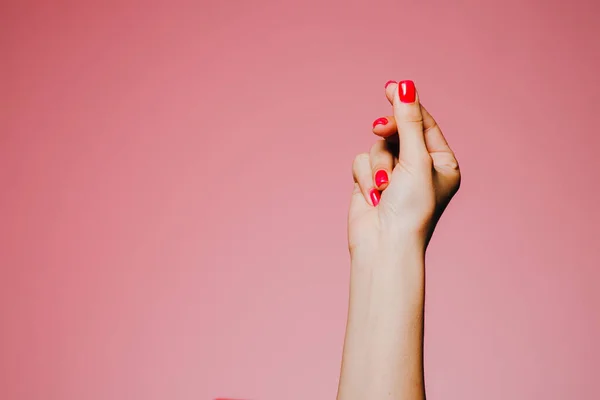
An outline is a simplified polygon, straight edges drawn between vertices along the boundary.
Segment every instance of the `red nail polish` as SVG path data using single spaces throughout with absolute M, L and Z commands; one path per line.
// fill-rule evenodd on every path
M 385 125 L 389 122 L 387 118 L 383 117 L 376 119 L 373 123 L 373 127 L 375 127 L 377 125 Z
M 383 170 L 378 170 L 375 175 L 375 183 L 377 187 L 380 187 L 384 184 L 389 182 L 388 177 L 387 171 Z
M 390 80 L 386 82 L 384 88 L 388 88 L 386 87 L 393 83 L 396 84 L 394 83 L 398 83 L 397 82 L 393 80 Z
M 415 86 L 413 81 L 409 80 L 403 80 L 405 81 L 400 81 L 398 85 L 399 95 L 400 100 L 404 103 L 413 103 L 416 98 L 416 91 Z
M 373 204 L 373 206 L 377 206 L 380 200 L 381 195 L 379 191 L 376 189 L 372 189 L 370 193 L 370 197 Z

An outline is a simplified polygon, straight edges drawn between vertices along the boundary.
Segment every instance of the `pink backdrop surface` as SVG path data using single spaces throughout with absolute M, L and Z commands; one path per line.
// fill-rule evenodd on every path
M 349 260 L 346 245 L 346 213 L 352 185 L 351 165 L 354 155 L 372 145 L 371 121 L 390 112 L 382 87 L 388 79 L 414 79 L 422 99 L 443 128 L 462 164 L 463 186 L 441 222 L 429 249 L 426 327 L 426 376 L 429 399 L 600 399 L 600 244 L 599 136 L 598 131 L 600 50 L 599 3 L 591 1 L 371 1 L 222 1 L 145 3 L 16 1 L 0 5 L 0 399 L 208 399 L 230 397 L 270 400 L 333 399 L 336 393 L 347 306 Z

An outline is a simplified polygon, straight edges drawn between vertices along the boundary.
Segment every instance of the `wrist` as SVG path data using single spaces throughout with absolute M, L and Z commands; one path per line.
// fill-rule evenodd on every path
M 351 266 L 358 268 L 378 269 L 397 268 L 412 268 L 424 264 L 425 254 L 428 242 L 427 235 L 420 232 L 395 230 L 393 231 L 380 231 L 379 235 L 370 243 L 363 243 L 351 250 Z
M 399 242 L 382 240 L 371 251 L 365 252 L 357 251 L 351 261 L 351 273 L 350 280 L 352 297 L 364 301 L 380 297 L 399 300 L 405 304 L 414 304 L 412 300 L 419 300 L 423 298 L 425 283 L 425 251 L 422 239 L 417 237 L 407 238 Z

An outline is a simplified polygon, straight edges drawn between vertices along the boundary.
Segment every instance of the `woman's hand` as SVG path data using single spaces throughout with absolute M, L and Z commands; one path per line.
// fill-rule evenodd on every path
M 420 103 L 413 81 L 402 81 L 398 83 L 391 81 L 386 86 L 386 95 L 393 107 L 393 115 L 376 119 L 373 125 L 373 133 L 384 138 L 375 143 L 369 153 L 359 154 L 355 159 L 353 167 L 355 186 L 349 212 L 349 246 L 351 254 L 372 252 L 378 241 L 409 235 L 417 239 L 426 247 L 439 218 L 460 185 L 460 173 L 457 160 L 434 119 Z
M 424 272 L 425 250 L 438 219 L 459 187 L 460 175 L 457 161 L 433 118 L 420 104 L 414 85 L 410 80 L 386 85 L 386 94 L 393 106 L 393 116 L 377 119 L 374 124 L 374 133 L 385 138 L 376 143 L 369 152 L 356 157 L 353 167 L 355 186 L 349 213 L 349 245 L 351 256 L 351 271 L 349 309 L 338 395 L 338 400 L 399 399 L 424 400 L 423 342 L 424 300 L 425 276 Z

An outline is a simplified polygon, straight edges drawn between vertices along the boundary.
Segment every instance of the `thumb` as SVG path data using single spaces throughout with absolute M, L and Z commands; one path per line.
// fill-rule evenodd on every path
M 393 109 L 398 131 L 400 145 L 399 160 L 414 166 L 422 165 L 428 159 L 430 164 L 430 157 L 425 142 L 423 130 L 423 117 L 416 88 L 414 82 L 410 80 L 399 81 L 393 99 Z

